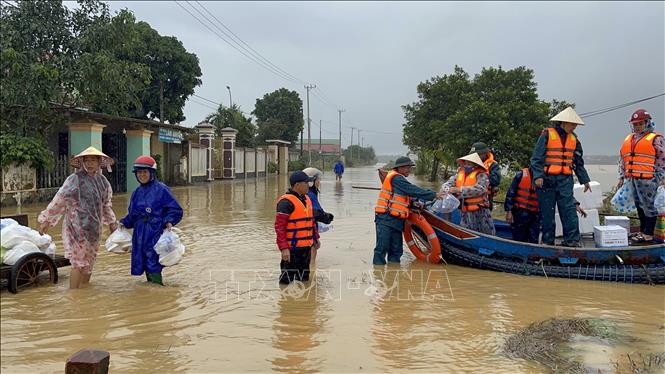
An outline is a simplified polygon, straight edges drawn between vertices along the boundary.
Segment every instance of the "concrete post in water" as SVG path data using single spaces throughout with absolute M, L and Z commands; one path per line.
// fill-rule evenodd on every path
M 222 179 L 235 179 L 235 143 L 236 135 L 238 132 L 237 130 L 229 127 L 221 129 L 223 146 L 223 166 Z
M 279 162 L 278 169 L 278 173 L 284 175 L 288 174 L 288 165 L 289 153 L 288 146 L 284 145 L 285 146 L 280 146 L 278 151 L 279 155 L 278 158 Z
M 207 181 L 214 181 L 213 154 L 213 149 L 214 127 L 213 125 L 205 121 L 201 121 L 196 127 L 199 131 L 200 139 L 200 143 L 207 148 L 206 155 L 206 159 Z
M 69 130 L 69 150 L 70 156 L 76 155 L 87 148 L 92 146 L 103 152 L 102 145 L 102 131 L 106 126 L 99 123 L 93 120 L 83 119 L 68 124 Z
M 88 349 L 84 349 L 79 351 L 70 357 L 68 359 L 66 363 L 65 374 L 108 374 L 109 370 L 110 354 L 105 351 Z

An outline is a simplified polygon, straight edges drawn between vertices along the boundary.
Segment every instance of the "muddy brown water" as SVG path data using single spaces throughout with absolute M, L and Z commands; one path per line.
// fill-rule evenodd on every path
M 511 334 L 533 322 L 555 317 L 591 317 L 609 320 L 634 339 L 618 345 L 582 338 L 573 344 L 572 354 L 591 368 L 612 371 L 612 363 L 627 353 L 664 351 L 665 341 L 665 293 L 662 287 L 519 276 L 452 266 L 422 264 L 406 253 L 400 266 L 373 268 L 371 261 L 375 238 L 373 211 L 376 191 L 353 189 L 352 184 L 378 185 L 374 168 L 348 169 L 341 183 L 336 183 L 332 172 L 323 176 L 321 204 L 335 214 L 334 231 L 323 233 L 317 264 L 316 280 L 305 287 L 282 289 L 276 285 L 279 256 L 274 243 L 273 221 L 275 200 L 287 187 L 286 177 L 272 177 L 201 185 L 172 189 L 186 211 L 180 226 L 188 252 L 180 264 L 164 270 L 165 287 L 147 285 L 144 278 L 129 276 L 129 256 L 100 252 L 89 288 L 68 291 L 68 268 L 61 268 L 59 284 L 26 290 L 16 295 L 1 290 L 1 368 L 3 373 L 62 373 L 66 358 L 83 347 L 110 351 L 112 372 L 132 373 L 157 372 L 384 372 L 388 371 L 530 373 L 547 371 L 536 363 L 506 358 L 501 351 L 504 340 Z M 114 196 L 114 210 L 119 217 L 127 211 L 128 195 Z M 45 204 L 21 207 L 36 228 L 36 216 Z M 62 253 L 59 227 L 51 230 L 58 241 L 58 253 Z M 17 209 L 3 209 L 3 214 L 14 214 Z

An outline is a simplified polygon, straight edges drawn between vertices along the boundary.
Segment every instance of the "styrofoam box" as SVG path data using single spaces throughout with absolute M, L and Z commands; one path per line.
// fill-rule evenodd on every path
M 624 228 L 629 232 L 630 232 L 630 220 L 628 217 L 624 216 L 606 216 L 605 219 L 605 226 L 609 226 L 614 225 L 620 226 Z
M 602 207 L 603 203 L 603 199 L 602 190 L 599 182 L 592 181 L 588 183 L 590 184 L 591 192 L 584 193 L 584 185 L 579 184 L 575 184 L 573 192 L 575 198 L 580 204 L 583 209 L 597 209 Z
M 600 226 L 600 221 L 599 214 L 597 209 L 589 209 L 584 211 L 588 214 L 586 218 L 582 217 L 578 212 L 579 230 L 581 234 L 585 234 L 594 233 L 594 226 Z M 556 226 L 555 231 L 555 236 L 559 237 L 563 235 L 563 230 L 562 225 L 559 214 L 557 212 L 555 215 L 555 222 Z
M 628 246 L 628 233 L 626 229 L 620 226 L 614 225 L 609 226 L 594 226 L 594 237 L 597 247 L 621 247 Z

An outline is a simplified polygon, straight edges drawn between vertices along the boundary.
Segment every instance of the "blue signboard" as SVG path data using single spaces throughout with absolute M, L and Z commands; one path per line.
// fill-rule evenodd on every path
M 173 129 L 164 128 L 160 127 L 159 130 L 159 140 L 166 143 L 173 143 L 180 144 L 183 139 L 183 135 L 181 131 Z

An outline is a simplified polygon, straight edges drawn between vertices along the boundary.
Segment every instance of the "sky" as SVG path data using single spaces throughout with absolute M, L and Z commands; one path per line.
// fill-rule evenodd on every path
M 416 87 L 421 81 L 451 73 L 457 64 L 474 76 L 484 67 L 501 66 L 506 69 L 524 66 L 534 70 L 540 99 L 548 101 L 554 98 L 576 103 L 578 113 L 610 107 L 665 93 L 665 2 L 306 2 L 130 2 L 114 1 L 109 4 L 114 12 L 125 7 L 132 11 L 138 20 L 146 21 L 161 34 L 178 37 L 188 51 L 199 56 L 203 84 L 195 89 L 195 94 L 217 103 L 228 105 L 230 87 L 232 101 L 248 113 L 252 112 L 257 98 L 282 87 L 297 91 L 304 102 L 306 115 L 306 83 L 317 86 L 310 91 L 309 104 L 312 139 L 318 139 L 321 123 L 323 139 L 339 137 L 338 109 L 342 109 L 342 144 L 357 143 L 359 128 L 361 144 L 373 146 L 377 154 L 403 154 L 408 150 L 402 143 L 403 105 L 417 101 Z M 634 110 L 642 106 L 651 113 L 659 131 L 665 132 L 665 96 L 587 119 L 577 132 L 587 155 L 617 154 L 621 143 L 630 129 L 627 121 Z M 229 34 L 228 29 L 272 64 L 288 74 L 272 72 L 244 56 L 184 10 L 178 4 L 206 22 L 193 6 L 215 23 L 207 25 L 223 37 L 217 26 Z M 184 125 L 193 126 L 214 110 L 215 105 L 195 96 L 186 103 Z M 207 13 L 206 9 L 222 22 L 223 26 Z

